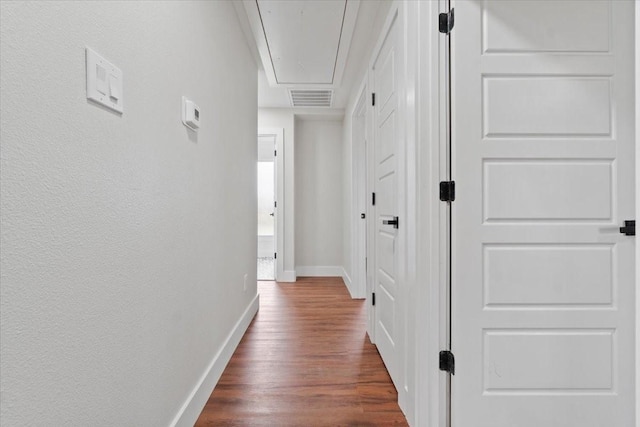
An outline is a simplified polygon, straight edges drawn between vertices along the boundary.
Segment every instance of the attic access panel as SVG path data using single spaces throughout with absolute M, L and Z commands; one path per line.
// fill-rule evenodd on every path
M 347 0 L 302 1 L 284 0 L 256 0 L 261 22 L 277 84 L 333 84 L 336 74 L 336 68 L 347 8 Z

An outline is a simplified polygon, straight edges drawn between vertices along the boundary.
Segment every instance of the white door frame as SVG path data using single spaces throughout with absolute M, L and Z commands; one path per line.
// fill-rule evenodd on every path
M 372 219 L 374 214 L 371 202 L 371 194 L 373 186 L 373 166 L 374 162 L 370 148 L 373 142 L 371 137 L 373 123 L 372 119 L 373 111 L 370 102 L 369 70 L 367 70 L 358 90 L 358 97 L 350 113 L 352 130 L 352 193 L 353 197 L 351 225 L 352 235 L 352 286 L 357 293 L 360 288 L 363 293 L 358 297 L 366 299 L 367 311 L 367 326 L 366 330 L 371 343 L 375 343 L 375 308 L 372 303 L 374 265 L 372 260 L 374 255 L 373 237 L 374 229 Z M 364 113 L 364 135 L 358 137 L 355 128 L 356 119 Z M 357 230 L 364 225 L 363 235 L 359 234 Z M 360 218 L 362 212 L 366 213 L 364 223 Z M 364 206 L 359 205 L 357 201 L 363 198 Z M 364 168 L 363 174 L 359 173 L 360 168 Z M 360 247 L 362 252 L 357 251 Z M 362 156 L 361 160 L 356 158 Z M 359 266 L 360 270 L 356 272 Z
M 640 219 L 638 217 L 640 213 L 640 175 L 639 171 L 640 159 L 640 64 L 640 6 L 636 1 L 635 8 L 635 107 L 636 157 L 636 186 L 635 190 L 636 200 L 636 220 Z M 636 427 L 640 427 L 640 327 L 640 287 L 637 285 L 640 284 L 640 242 L 636 236 L 636 330 Z
M 265 136 L 274 136 L 276 141 L 275 172 L 275 198 L 276 206 L 274 210 L 274 221 L 275 231 L 274 235 L 276 243 L 275 247 L 277 255 L 276 259 L 275 278 L 276 281 L 281 281 L 284 274 L 284 204 L 284 158 L 283 139 L 284 129 L 280 128 L 260 128 L 258 131 L 258 137 Z
M 374 133 L 374 112 L 371 102 L 370 68 L 368 68 L 362 85 L 365 98 L 366 118 L 365 123 L 368 142 L 365 152 L 366 170 L 366 205 L 365 212 L 367 220 L 366 223 L 366 244 L 365 255 L 367 259 L 366 268 L 366 296 L 365 294 L 367 309 L 367 330 L 371 343 L 375 344 L 375 307 L 372 303 L 372 297 L 374 290 L 374 283 L 375 265 L 374 261 L 375 253 L 375 241 L 374 237 L 375 229 L 375 221 L 370 220 L 375 216 L 375 210 L 371 199 L 374 186 L 374 166 L 373 149 L 374 141 L 373 137 Z
M 358 99 L 351 113 L 351 135 L 352 145 L 351 149 L 352 171 L 352 176 L 351 223 L 351 263 L 352 267 L 351 276 L 351 298 L 365 298 L 368 293 L 366 265 L 367 249 L 367 226 L 368 222 L 367 209 L 367 153 L 367 119 L 366 96 L 367 84 L 363 82 Z M 361 213 L 365 213 L 365 218 L 361 219 Z
M 416 348 L 415 425 L 438 427 L 446 427 L 448 422 L 448 401 L 446 397 L 449 385 L 448 375 L 439 370 L 439 350 L 446 348 L 448 333 L 448 297 L 447 286 L 449 273 L 447 261 L 448 245 L 448 216 L 446 203 L 439 201 L 439 182 L 445 178 L 447 163 L 446 88 L 445 47 L 446 37 L 438 32 L 438 14 L 445 11 L 445 0 L 432 2 L 420 2 L 418 11 L 415 16 L 419 23 L 419 62 L 416 78 L 418 130 L 416 176 L 418 180 L 416 207 L 418 212 L 416 291 L 414 300 L 416 325 L 415 332 Z

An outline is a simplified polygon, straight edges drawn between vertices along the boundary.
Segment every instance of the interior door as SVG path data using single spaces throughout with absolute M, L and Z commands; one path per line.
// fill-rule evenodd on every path
M 375 226 L 375 257 L 374 280 L 375 304 L 375 343 L 391 377 L 398 390 L 400 386 L 400 356 L 399 335 L 401 331 L 400 322 L 399 285 L 397 268 L 399 264 L 397 251 L 399 222 L 398 215 L 398 149 L 399 143 L 398 130 L 398 74 L 399 62 L 397 19 L 394 19 L 373 65 L 372 72 L 375 97 L 374 108 L 374 158 Z
M 452 349 L 456 359 L 452 385 L 452 425 L 459 427 L 593 427 L 634 425 L 634 301 L 634 238 L 620 233 L 619 227 L 634 216 L 634 2 L 627 1 L 497 1 L 468 0 L 451 2 L 456 14 L 452 33 L 452 164 L 456 190 L 452 221 Z
M 275 135 L 258 135 L 257 187 L 258 201 L 257 200 L 258 212 L 258 245 L 257 268 L 257 280 L 275 280 L 276 276 L 275 268 L 276 246 L 275 219 L 275 211 L 276 207 L 275 200 L 275 154 L 276 139 Z

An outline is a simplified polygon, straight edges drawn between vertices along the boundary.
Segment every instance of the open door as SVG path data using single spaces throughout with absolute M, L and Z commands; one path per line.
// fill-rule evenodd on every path
M 635 292 L 634 239 L 624 221 L 634 219 L 634 3 L 630 1 L 451 1 L 456 16 L 451 34 L 452 69 L 452 171 L 456 193 L 452 208 L 452 350 L 455 357 L 455 374 L 451 378 L 452 425 L 458 427 L 591 427 L 635 425 Z
M 276 280 L 276 233 L 275 220 L 276 198 L 275 186 L 276 182 L 275 166 L 276 135 L 259 135 L 258 140 L 257 183 L 258 203 L 258 243 L 257 266 L 257 280 Z

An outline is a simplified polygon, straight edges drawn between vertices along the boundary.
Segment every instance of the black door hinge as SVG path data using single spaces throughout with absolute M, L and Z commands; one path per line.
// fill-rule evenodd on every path
M 627 236 L 634 236 L 636 235 L 635 230 L 635 220 L 627 220 L 625 221 L 624 222 L 624 227 L 620 227 L 620 233 L 621 233 Z
M 361 213 L 361 216 L 360 214 L 361 219 L 365 219 L 366 217 L 365 213 Z
M 277 150 L 274 150 L 274 156 L 277 156 Z
M 454 10 L 453 8 L 447 13 L 439 13 L 439 32 L 445 34 L 450 34 L 450 33 L 454 26 Z
M 376 202 L 376 194 L 374 191 L 372 194 L 372 205 L 375 206 Z
M 452 352 L 448 350 L 444 350 L 439 352 L 439 369 L 442 371 L 448 372 L 452 375 L 456 374 L 455 373 L 455 360 L 454 356 Z
M 372 106 L 375 106 L 375 93 L 370 94 L 372 95 Z
M 440 184 L 440 200 L 447 202 L 453 202 L 455 199 L 455 181 L 441 181 Z
M 274 259 L 277 259 L 277 253 L 274 253 Z
M 372 306 L 375 306 L 376 301 L 375 294 L 375 293 L 376 292 L 372 293 Z
M 277 207 L 277 201 L 274 201 L 274 207 L 278 208 Z

